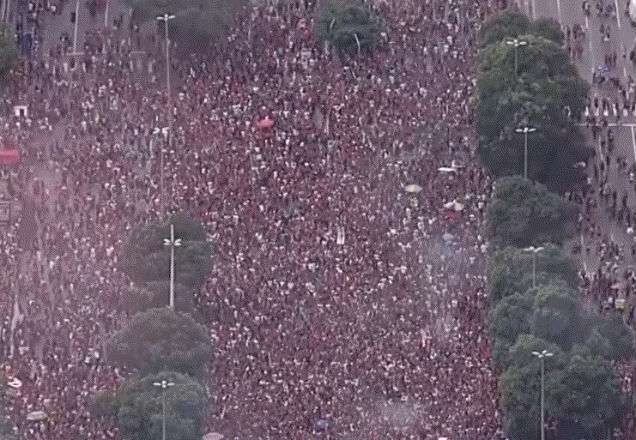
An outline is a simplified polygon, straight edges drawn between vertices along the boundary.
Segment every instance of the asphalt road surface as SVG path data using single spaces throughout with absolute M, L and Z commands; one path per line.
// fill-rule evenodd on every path
M 518 0 L 518 6 L 532 18 L 551 17 L 559 22 L 564 32 L 578 24 L 586 32 L 582 44 L 583 51 L 581 57 L 575 59 L 580 75 L 591 84 L 590 99 L 606 99 L 611 103 L 621 103 L 616 89 L 607 82 L 600 86 L 592 84 L 593 72 L 605 63 L 605 56 L 616 53 L 616 67 L 611 69 L 606 76 L 616 76 L 624 86 L 630 77 L 636 79 L 635 64 L 629 60 L 629 51 L 635 47 L 636 37 L 636 30 L 625 13 L 628 0 L 601 0 L 603 7 L 612 4 L 617 12 L 612 17 L 599 16 L 596 11 L 596 0 L 590 0 L 591 12 L 588 18 L 583 10 L 583 0 Z M 623 193 L 628 195 L 628 205 L 632 211 L 636 210 L 636 192 L 633 185 L 629 181 L 629 168 L 636 163 L 636 112 L 631 108 L 626 114 L 622 111 L 622 106 L 618 104 L 618 113 L 610 110 L 607 118 L 614 133 L 615 147 L 611 156 L 608 181 L 609 185 L 617 190 L 620 200 Z M 594 216 L 602 231 L 601 236 L 605 235 L 620 244 L 626 257 L 622 265 L 632 265 L 631 250 L 633 239 L 625 227 L 610 218 L 606 209 L 602 205 L 594 211 Z M 591 252 L 581 254 L 582 264 L 588 274 L 596 269 L 599 263 L 597 249 L 598 242 L 589 243 L 595 239 L 581 235 L 577 240 L 584 248 L 589 247 Z M 601 146 L 601 137 L 593 140 L 589 129 L 584 129 L 589 143 L 596 151 L 596 158 L 589 164 L 588 175 L 593 176 L 595 164 L 599 166 L 601 161 L 606 161 L 606 151 Z M 628 165 L 628 169 L 620 169 L 616 164 L 617 157 L 623 159 Z M 609 29 L 610 40 L 605 39 L 600 32 L 601 26 Z M 589 111 L 595 115 L 594 107 L 590 106 Z M 523 56 L 521 47 L 519 56 Z

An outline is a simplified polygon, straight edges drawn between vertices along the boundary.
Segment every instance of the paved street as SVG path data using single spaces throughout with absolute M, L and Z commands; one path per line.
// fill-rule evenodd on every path
M 559 21 L 563 30 L 572 29 L 577 25 L 581 26 L 585 34 L 582 44 L 582 56 L 575 60 L 581 76 L 591 84 L 589 114 L 603 117 L 602 105 L 598 111 L 593 104 L 596 97 L 599 103 L 605 99 L 610 105 L 606 116 L 615 139 L 615 146 L 613 152 L 609 152 L 602 135 L 593 140 L 590 129 L 583 129 L 590 143 L 596 151 L 596 158 L 589 163 L 588 176 L 593 177 L 595 167 L 599 169 L 602 162 L 609 163 L 608 187 L 616 190 L 620 202 L 624 193 L 627 197 L 627 204 L 633 213 L 636 206 L 636 192 L 633 185 L 629 181 L 629 173 L 636 162 L 636 112 L 634 108 L 623 109 L 618 90 L 608 80 L 601 85 L 592 84 L 594 71 L 600 72 L 600 66 L 604 65 L 606 56 L 616 53 L 616 66 L 606 74 L 606 78 L 616 77 L 626 89 L 635 74 L 634 64 L 629 60 L 629 52 L 634 47 L 636 32 L 625 13 L 627 0 L 604 0 L 600 3 L 605 7 L 612 4 L 617 12 L 614 16 L 604 17 L 597 14 L 595 1 L 590 1 L 591 13 L 588 18 L 582 9 L 582 0 L 518 0 L 519 7 L 533 18 L 550 17 Z M 582 235 L 575 241 L 583 245 L 582 263 L 587 273 L 592 273 L 598 266 L 598 246 L 601 238 L 606 237 L 621 244 L 624 265 L 630 265 L 634 263 L 631 253 L 632 240 L 625 225 L 610 218 L 606 205 L 599 201 L 599 205 L 593 211 L 592 216 L 600 227 L 597 233 L 586 236 Z M 609 28 L 610 41 L 605 41 L 600 32 L 601 26 Z M 617 160 L 627 163 L 627 167 L 617 167 Z M 598 191 L 599 183 L 593 182 L 594 189 Z M 590 248 L 591 252 L 586 253 L 584 248 Z M 611 153 L 609 161 L 606 156 Z

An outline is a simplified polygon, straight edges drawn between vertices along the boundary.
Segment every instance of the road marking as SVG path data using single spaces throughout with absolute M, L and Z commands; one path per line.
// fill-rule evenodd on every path
M 617 22 L 618 29 L 621 29 L 621 25 L 620 18 L 621 15 L 619 11 L 620 11 L 618 0 L 614 0 L 615 4 L 615 14 Z
M 630 126 L 632 143 L 633 145 L 634 159 L 636 163 L 636 135 L 634 127 L 634 124 L 631 124 Z
M 627 70 L 625 66 L 623 66 L 623 73 L 626 79 L 627 77 L 628 79 L 628 74 Z
M 611 127 L 618 127 L 623 126 L 632 128 L 636 127 L 636 123 L 608 123 L 607 125 Z M 588 125 L 585 123 L 576 123 L 575 125 L 582 127 L 584 127 Z
M 581 231 L 580 237 L 581 249 L 581 253 L 583 265 L 586 274 L 588 274 L 588 268 L 586 260 L 586 255 L 584 239 L 583 233 Z
M 557 6 L 558 20 L 561 25 L 562 25 L 562 18 L 561 5 L 560 0 L 556 0 Z
M 536 20 L 536 5 L 535 1 L 537 0 L 531 0 L 532 8 L 532 16 L 533 20 Z
M 589 30 L 589 19 L 587 15 L 585 15 L 585 25 L 587 30 Z

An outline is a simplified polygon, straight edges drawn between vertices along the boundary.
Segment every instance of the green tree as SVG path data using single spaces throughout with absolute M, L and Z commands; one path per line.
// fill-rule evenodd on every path
M 480 48 L 484 48 L 490 45 L 498 43 L 507 39 L 517 38 L 529 34 L 540 36 L 553 41 L 558 45 L 562 45 L 564 37 L 559 25 L 554 19 L 548 18 L 541 18 L 533 22 L 523 13 L 516 8 L 511 8 L 505 10 L 498 14 L 492 16 L 482 24 L 479 34 L 479 42 Z
M 144 374 L 167 370 L 198 376 L 202 373 L 211 353 L 210 337 L 205 327 L 195 322 L 190 315 L 178 312 L 174 312 L 168 308 L 150 309 L 133 317 L 124 328 L 114 333 L 107 344 L 107 352 L 109 361 L 116 365 L 135 369 Z
M 534 440 L 539 437 L 540 403 L 540 361 L 532 355 L 533 351 L 547 350 L 555 354 L 546 361 L 545 369 L 546 389 L 550 387 L 555 380 L 554 375 L 567 364 L 567 357 L 558 347 L 532 335 L 520 335 L 517 341 L 510 351 L 510 365 L 499 378 L 499 388 L 501 395 L 501 407 L 503 411 L 503 428 L 509 438 L 517 440 Z M 547 416 L 552 416 L 552 412 L 546 411 Z M 548 402 L 546 393 L 546 408 Z
M 207 50 L 214 45 L 220 43 L 231 27 L 237 14 L 241 9 L 249 3 L 245 0 L 208 0 L 204 1 L 196 0 L 126 0 L 127 4 L 133 9 L 133 20 L 140 24 L 156 21 L 156 17 L 166 13 L 175 15 L 175 19 L 169 23 L 170 38 L 178 42 L 178 46 L 188 50 L 186 52 Z M 157 26 L 159 32 L 164 35 L 163 22 Z
M 483 23 L 479 31 L 479 44 L 481 48 L 498 43 L 508 38 L 513 38 L 527 34 L 530 28 L 530 21 L 527 16 L 516 8 L 510 8 L 492 16 Z
M 169 305 L 170 290 L 169 281 L 154 281 L 140 284 L 142 285 L 129 287 L 124 293 L 122 301 L 125 310 L 131 315 L 142 312 L 152 308 L 160 308 Z M 195 312 L 194 303 L 194 289 L 177 283 L 175 285 L 175 310 L 191 314 Z
M 117 416 L 120 431 L 127 440 L 144 440 L 161 438 L 162 432 L 162 389 L 152 384 L 164 380 L 176 384 L 166 389 L 165 393 L 166 405 L 166 437 L 172 440 L 200 440 L 203 434 L 202 429 L 203 416 L 207 399 L 205 389 L 191 377 L 174 372 L 165 372 L 127 381 L 119 391 L 115 400 L 117 408 Z
M 626 361 L 630 359 L 634 356 L 634 336 L 633 332 L 625 323 L 620 314 L 612 314 L 608 316 L 594 316 L 590 318 L 590 327 L 592 328 L 589 338 L 585 344 L 593 354 L 604 358 L 611 361 Z
M 514 131 L 521 126 L 530 125 L 537 130 L 528 135 L 528 176 L 556 190 L 564 190 L 581 181 L 585 174 L 574 165 L 590 156 L 591 150 L 587 148 L 580 130 L 572 121 L 578 119 L 584 110 L 589 87 L 580 77 L 564 50 L 556 43 L 541 37 L 526 35 L 528 45 L 519 49 L 518 76 L 515 72 L 515 49 L 504 42 L 492 45 L 481 51 L 478 84 L 479 96 L 477 114 L 477 127 L 479 139 L 478 153 L 483 164 L 497 176 L 523 173 L 525 136 Z
M 12 34 L 4 25 L 0 25 L 0 79 L 4 79 L 9 72 L 15 65 L 18 59 L 18 53 L 15 40 L 12 36 Z
M 562 286 L 547 284 L 533 289 L 534 299 L 533 313 L 530 319 L 531 334 L 557 345 L 565 350 L 570 349 L 574 343 L 585 341 L 589 333 L 589 328 L 579 303 L 576 290 Z
M 499 247 L 508 246 L 524 247 L 548 243 L 560 244 L 565 240 L 572 236 L 575 230 L 576 206 L 566 201 L 557 195 L 548 191 L 546 187 L 532 182 L 519 176 L 503 177 L 496 181 L 494 193 L 492 200 L 488 207 L 486 215 L 487 233 L 491 243 Z
M 528 33 L 535 35 L 540 36 L 552 41 L 561 47 L 564 43 L 564 35 L 558 21 L 551 17 L 542 17 L 532 22 Z
M 619 381 L 610 363 L 597 356 L 593 356 L 587 348 L 582 346 L 578 346 L 573 349 L 566 367 L 558 371 L 555 371 L 549 387 L 546 387 L 546 410 L 558 420 L 559 433 L 558 438 L 602 438 L 610 430 L 618 425 L 625 411 L 625 398 L 621 393 Z
M 359 2 L 343 0 L 330 0 L 322 10 L 320 16 L 315 25 L 315 31 L 318 38 L 321 42 L 328 42 L 341 54 L 354 54 L 360 51 L 368 52 L 378 44 L 380 34 L 383 28 L 379 19 L 368 7 Z
M 493 305 L 505 297 L 518 293 L 523 293 L 532 287 L 532 256 L 521 249 L 513 247 L 507 247 L 493 251 L 490 257 L 487 274 L 489 299 Z M 536 257 L 536 274 L 537 286 L 548 283 L 555 284 L 562 284 L 567 287 L 576 288 L 578 280 L 575 266 L 571 259 L 563 253 L 561 248 L 548 244 Z
M 140 226 L 133 230 L 125 247 L 122 262 L 122 268 L 135 283 L 142 283 L 160 281 L 169 281 L 170 275 L 170 247 L 164 245 L 164 239 L 170 238 L 170 223 L 174 223 L 175 239 L 181 239 L 182 246 L 175 248 L 175 282 L 196 290 L 200 289 L 211 269 L 211 246 L 206 240 L 206 232 L 201 224 L 183 215 L 177 215 L 164 222 Z
M 492 357 L 496 366 L 501 367 L 507 366 L 509 362 L 509 350 L 521 334 L 528 334 L 530 331 L 530 318 L 533 309 L 534 301 L 531 295 L 516 293 L 501 300 L 491 309 L 488 315 L 488 320 L 489 330 L 492 342 Z
M 7 405 L 6 400 L 7 396 L 6 395 L 7 390 L 6 379 L 3 373 L 0 373 L 0 440 L 16 440 L 13 434 L 10 420 L 8 416 L 5 412 L 5 409 Z

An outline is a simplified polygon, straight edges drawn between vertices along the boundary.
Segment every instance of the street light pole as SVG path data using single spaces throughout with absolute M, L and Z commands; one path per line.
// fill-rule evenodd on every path
M 77 50 L 78 30 L 79 18 L 80 0 L 76 0 L 75 13 L 74 33 L 73 46 L 73 53 L 77 55 Z
M 537 254 L 542 251 L 545 247 L 537 247 L 532 246 L 525 248 L 524 251 L 532 253 L 532 287 L 535 288 L 536 286 L 536 262 Z
M 528 133 L 531 133 L 537 130 L 535 128 L 527 126 L 523 126 L 525 127 L 515 129 L 515 132 L 524 134 L 524 178 L 527 179 L 528 177 Z
M 514 58 L 515 76 L 519 75 L 518 74 L 518 47 L 528 45 L 527 41 L 521 40 L 514 38 L 514 39 L 505 41 L 507 42 L 505 43 L 514 47 Z
M 160 382 L 153 382 L 153 386 L 161 387 L 162 391 L 162 440 L 166 440 L 166 406 L 165 393 L 167 388 L 176 385 L 172 382 L 167 381 L 163 380 Z
M 175 18 L 174 14 L 165 13 L 164 15 L 156 17 L 157 21 L 164 21 L 165 37 L 166 72 L 166 86 L 168 105 L 168 122 L 169 126 L 167 132 L 166 143 L 168 148 L 170 148 L 172 125 L 171 85 L 170 76 L 170 54 L 169 47 L 170 43 L 169 36 L 169 21 Z M 161 163 L 160 186 L 161 198 L 160 202 L 162 216 L 165 216 L 165 199 L 163 181 L 163 170 L 164 166 L 163 159 L 164 150 L 162 147 L 161 154 Z
M 533 351 L 532 355 L 539 358 L 541 362 L 541 440 L 545 440 L 545 406 L 544 391 L 545 387 L 544 383 L 545 367 L 545 357 L 552 357 L 554 354 L 545 350 L 541 352 Z
M 175 257 L 174 253 L 175 247 L 180 247 L 182 244 L 181 239 L 175 239 L 174 232 L 174 224 L 170 223 L 170 239 L 164 239 L 164 246 L 170 246 L 171 255 L 170 253 L 170 292 L 169 307 L 174 310 L 175 297 L 174 290 L 174 275 Z

